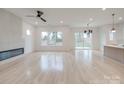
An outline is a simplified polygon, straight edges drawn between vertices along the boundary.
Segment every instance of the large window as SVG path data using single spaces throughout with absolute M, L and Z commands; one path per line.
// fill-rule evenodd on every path
M 63 33 L 61 32 L 41 32 L 42 44 L 44 46 L 62 46 L 63 44 Z
M 75 47 L 79 49 L 81 48 L 86 49 L 91 49 L 92 45 L 92 33 L 80 32 L 76 32 L 75 35 Z
M 114 32 L 110 31 L 109 34 L 110 41 L 114 41 L 115 39 L 116 32 Z

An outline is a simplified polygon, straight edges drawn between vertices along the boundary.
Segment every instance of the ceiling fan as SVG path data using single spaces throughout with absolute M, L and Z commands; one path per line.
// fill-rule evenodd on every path
M 43 17 L 42 19 L 42 15 L 45 14 L 41 11 L 37 10 L 36 13 L 37 11 L 37 15 L 36 16 L 32 15 L 28 15 L 25 17 L 35 17 L 40 19 L 44 22 L 46 22 L 46 21 Z

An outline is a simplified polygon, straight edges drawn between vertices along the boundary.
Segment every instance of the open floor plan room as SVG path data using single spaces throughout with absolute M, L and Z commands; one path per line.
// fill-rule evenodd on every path
M 97 51 L 85 50 L 82 50 L 78 51 L 73 52 L 75 53 L 69 52 L 40 52 L 32 53 L 26 56 L 16 60 L 10 63 L 1 65 L 0 68 L 0 83 L 16 83 L 14 84 L 23 83 L 31 84 L 33 83 L 37 84 L 41 83 L 46 84 L 66 84 L 64 83 L 71 84 L 86 84 L 93 83 L 97 84 L 112 83 L 124 83 L 124 64 L 119 63 L 111 59 L 105 57 L 104 58 L 102 54 Z
M 108 8 L 104 9 L 100 8 L 1 8 L 0 11 L 0 72 L 0 84 L 115 84 L 124 83 L 124 8 Z

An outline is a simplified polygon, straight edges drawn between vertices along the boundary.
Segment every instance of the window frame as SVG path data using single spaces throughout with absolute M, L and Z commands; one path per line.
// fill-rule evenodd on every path
M 41 32 L 41 46 L 63 46 L 63 38 L 64 40 L 63 36 L 63 32 L 59 31 L 53 31 L 47 32 L 49 31 L 45 31 Z M 54 34 L 52 33 L 56 33 L 55 36 L 55 43 L 54 44 L 50 44 L 52 40 L 48 39 L 50 38 L 50 34 Z M 45 32 L 47 33 L 46 44 L 43 44 L 44 40 L 43 42 L 43 37 L 42 33 Z M 62 38 L 61 37 L 62 41 L 61 42 L 57 42 L 57 37 L 58 33 L 61 33 L 61 36 Z M 59 43 L 61 44 L 56 44 Z

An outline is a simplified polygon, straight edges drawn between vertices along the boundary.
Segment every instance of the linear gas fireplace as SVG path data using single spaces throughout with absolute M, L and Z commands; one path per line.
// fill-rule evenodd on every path
M 19 48 L 17 49 L 13 49 L 4 51 L 0 51 L 0 61 L 13 57 L 23 54 L 24 54 L 24 48 Z

